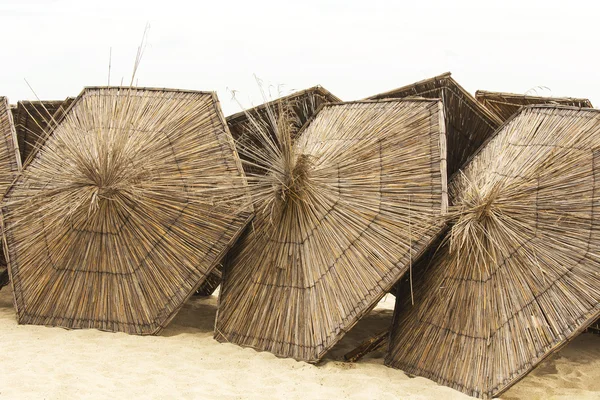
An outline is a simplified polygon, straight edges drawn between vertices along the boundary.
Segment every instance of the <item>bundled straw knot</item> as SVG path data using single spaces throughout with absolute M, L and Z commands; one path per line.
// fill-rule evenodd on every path
M 478 186 L 470 181 L 469 190 L 465 191 L 460 199 L 456 199 L 455 211 L 449 213 L 449 217 L 453 224 L 450 235 L 450 252 L 453 256 L 455 261 L 462 265 L 478 265 L 482 267 L 482 271 L 471 271 L 477 275 L 477 279 L 481 278 L 481 273 L 487 274 L 509 249 L 500 248 L 498 239 L 511 234 L 507 228 L 507 216 L 502 211 L 502 202 L 500 198 L 502 185 L 497 182 L 490 189 L 484 185 Z M 460 249 L 471 249 L 466 252 Z
M 136 185 L 143 181 L 143 177 L 133 168 L 128 170 L 120 168 L 114 164 L 111 168 L 104 170 L 87 171 L 84 188 L 89 194 L 89 212 L 96 212 L 104 201 L 112 201 L 119 198 L 123 199 L 126 198 L 130 201 L 134 199 L 130 195 L 134 190 Z
M 497 210 L 498 206 L 496 200 L 497 200 L 498 190 L 493 190 L 485 195 L 476 199 L 473 204 L 467 204 L 467 209 L 465 214 L 477 221 L 482 222 L 486 219 L 490 219 Z
M 280 192 L 279 196 L 281 201 L 303 201 L 308 187 L 309 173 L 312 163 L 311 159 L 309 155 L 302 154 L 297 157 L 294 162 L 290 162 L 291 165 L 286 166 L 286 173 L 280 188 Z

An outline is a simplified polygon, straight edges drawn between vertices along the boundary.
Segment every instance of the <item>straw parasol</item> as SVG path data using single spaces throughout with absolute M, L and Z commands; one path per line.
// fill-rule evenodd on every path
M 260 136 L 256 134 L 257 130 L 268 132 L 272 140 L 276 140 L 276 127 L 272 126 L 272 121 L 279 121 L 283 115 L 290 126 L 292 137 L 295 137 L 297 133 L 308 120 L 313 117 L 317 109 L 324 104 L 342 101 L 321 86 L 316 86 L 311 88 L 295 92 L 291 94 L 230 116 L 226 119 L 230 130 L 235 140 L 243 162 L 243 166 L 247 173 L 255 174 L 265 170 L 256 165 L 261 164 L 266 150 L 262 146 L 265 142 Z M 221 282 L 221 266 L 217 266 L 207 280 L 198 290 L 197 295 L 206 296 L 211 296 Z
M 582 98 L 558 97 L 547 97 L 526 95 L 478 90 L 475 94 L 477 100 L 496 115 L 503 121 L 505 121 L 518 111 L 521 106 L 543 104 L 566 105 L 587 108 L 593 108 L 590 100 Z
M 3 209 L 9 268 L 19 323 L 49 325 L 70 328 L 93 328 L 139 334 L 155 334 L 163 328 L 221 259 L 251 217 L 252 209 L 247 197 L 247 187 L 241 164 L 214 93 L 141 88 L 99 87 L 84 89 L 10 191 Z
M 74 99 L 70 97 L 64 100 L 26 101 L 19 101 L 12 110 L 19 147 L 21 162 L 25 164 L 30 155 L 36 151 L 40 146 L 40 141 L 43 141 L 45 135 L 62 116 Z
M 19 149 L 11 111 L 8 101 L 6 97 L 0 97 L 0 192 L 0 200 L 3 200 L 5 194 L 11 184 L 21 170 L 21 161 L 19 155 Z M 0 246 L 0 289 L 9 282 L 4 253 L 4 245 Z
M 408 294 L 408 284 L 401 285 L 395 313 L 386 364 L 412 374 L 423 376 L 476 397 L 489 398 L 499 395 L 525 375 L 542 360 L 574 337 L 600 316 L 600 225 L 598 215 L 600 200 L 600 110 L 553 106 L 527 106 L 505 124 L 449 185 L 452 206 L 449 212 L 453 226 L 440 247 L 432 250 L 435 254 L 415 266 L 414 307 Z
M 444 105 L 444 111 L 446 118 L 448 176 L 450 176 L 463 166 L 465 162 L 479 147 L 482 143 L 492 135 L 496 128 L 500 126 L 501 122 L 499 118 L 484 107 L 451 77 L 451 73 L 447 72 L 441 75 L 370 97 L 368 99 L 404 98 L 412 96 L 441 99 Z
M 276 123 L 278 144 L 271 143 L 272 153 L 264 164 L 270 174 L 250 177 L 256 216 L 226 260 L 221 288 L 215 333 L 217 340 L 268 351 L 278 355 L 316 363 L 365 313 L 366 315 L 409 268 L 411 263 L 440 231 L 439 218 L 447 207 L 445 157 L 445 140 L 442 104 L 436 100 L 410 100 L 364 101 L 325 105 L 303 129 L 293 143 L 286 122 Z M 262 132 L 263 140 L 268 141 L 268 132 Z

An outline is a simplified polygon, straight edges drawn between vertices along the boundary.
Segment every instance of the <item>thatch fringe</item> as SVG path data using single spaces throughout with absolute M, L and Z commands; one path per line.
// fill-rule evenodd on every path
M 252 208 L 247 196 L 247 186 L 239 158 L 214 93 L 142 88 L 100 87 L 84 89 L 9 191 L 3 210 L 5 240 L 8 246 L 8 263 L 19 323 L 59 326 L 67 328 L 93 328 L 139 334 L 155 334 L 166 326 L 186 300 L 219 262 L 251 217 Z
M 499 395 L 522 377 L 542 360 L 574 337 L 600 316 L 600 225 L 597 213 L 600 206 L 600 110 L 553 106 L 527 106 L 506 123 L 451 182 L 451 231 L 439 247 L 434 247 L 415 269 L 413 307 L 407 282 L 400 288 L 386 364 L 416 375 L 424 376 L 473 396 L 487 398 Z
M 481 105 L 478 101 L 451 77 L 451 73 L 447 72 L 441 75 L 367 98 L 370 99 L 405 98 L 414 96 L 420 97 L 441 99 L 444 105 L 448 152 L 448 176 L 452 175 L 462 167 L 466 161 L 493 133 L 501 125 L 501 120 L 494 114 Z
M 352 102 L 326 105 L 308 122 L 293 142 L 287 121 L 272 122 L 277 127 L 275 143 L 267 130 L 257 127 L 256 135 L 264 142 L 257 150 L 263 160 L 255 166 L 264 170 L 248 178 L 257 215 L 226 259 L 215 332 L 215 339 L 271 352 L 278 355 L 316 363 L 364 315 L 370 311 L 400 277 L 410 269 L 411 261 L 421 253 L 440 231 L 440 216 L 447 208 L 444 117 L 440 101 L 421 99 Z
M 496 115 L 503 121 L 507 120 L 518 111 L 520 107 L 528 105 L 540 105 L 544 104 L 557 105 L 563 105 L 587 108 L 593 108 L 592 104 L 589 99 L 581 98 L 559 97 L 548 97 L 527 95 L 479 90 L 475 92 L 475 97 L 479 102 Z

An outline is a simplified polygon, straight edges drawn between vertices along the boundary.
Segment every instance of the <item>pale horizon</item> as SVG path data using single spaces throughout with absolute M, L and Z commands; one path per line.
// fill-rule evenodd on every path
M 61 99 L 79 94 L 84 86 L 107 85 L 109 57 L 111 51 L 111 85 L 129 84 L 136 54 L 146 23 L 150 24 L 145 52 L 135 80 L 138 86 L 217 91 L 225 116 L 241 111 L 230 91 L 235 90 L 240 103 L 245 107 L 261 104 L 263 100 L 254 76 L 258 76 L 275 97 L 320 84 L 343 100 L 356 100 L 448 72 L 473 95 L 476 90 L 539 94 L 544 96 L 589 98 L 594 105 L 600 104 L 598 57 L 594 53 L 597 34 L 595 17 L 600 6 L 593 2 L 585 2 L 576 8 L 557 1 L 507 1 L 497 6 L 473 1 L 457 1 L 452 5 L 436 0 L 423 5 L 391 1 L 308 1 L 294 7 L 275 1 L 231 2 L 208 4 L 175 0 L 168 3 L 153 1 L 92 1 L 84 3 L 67 0 L 5 0 L 0 3 L 0 23 L 9 36 L 4 47 L 4 68 L 1 76 L 0 95 L 7 96 L 10 102 L 36 99 L 24 80 L 29 82 L 40 99 Z

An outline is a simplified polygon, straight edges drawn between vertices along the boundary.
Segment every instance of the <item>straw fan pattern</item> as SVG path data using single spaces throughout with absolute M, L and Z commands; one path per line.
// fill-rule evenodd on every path
M 68 98 L 64 100 L 26 101 L 19 101 L 13 109 L 13 115 L 18 142 L 20 155 L 23 166 L 31 154 L 36 152 L 45 138 L 46 134 L 52 129 L 55 124 L 62 116 L 74 99 L 75 98 Z
M 21 169 L 18 144 L 9 103 L 6 97 L 0 97 L 0 199 L 1 201 L 11 184 L 17 176 Z M 9 283 L 9 280 L 4 253 L 4 244 L 0 248 L 0 289 Z
M 456 82 L 449 72 L 444 74 L 393 90 L 370 97 L 369 99 L 399 98 L 414 97 L 437 98 L 442 100 L 444 107 L 447 141 L 447 171 L 449 177 L 460 169 L 471 155 L 488 139 L 501 124 L 500 119 L 484 107 L 469 93 Z
M 542 360 L 574 337 L 600 316 L 600 110 L 555 106 L 530 106 L 525 108 L 499 130 L 494 137 L 451 182 L 449 190 L 452 206 L 448 212 L 454 226 L 432 258 L 423 260 L 415 270 L 413 307 L 406 285 L 400 287 L 386 363 L 409 373 L 426 377 L 475 397 L 491 398 L 500 394 L 522 377 Z
M 528 105 L 535 105 L 548 104 L 573 106 L 585 108 L 592 108 L 590 100 L 582 98 L 558 97 L 548 97 L 524 95 L 478 90 L 475 94 L 475 98 L 488 109 L 496 115 L 503 121 L 507 120 L 518 111 L 520 107 Z
M 304 124 L 312 117 L 321 105 L 332 102 L 340 102 L 341 100 L 322 87 L 316 86 L 311 88 L 296 92 L 289 95 L 230 116 L 226 119 L 242 160 L 244 170 L 249 174 L 266 173 L 267 169 L 261 167 L 268 158 L 267 151 L 263 146 L 266 142 L 254 133 L 259 131 L 270 134 L 271 139 L 267 143 L 276 142 L 276 126 L 272 126 L 272 122 L 283 121 L 289 124 L 290 136 L 295 137 Z M 210 296 L 222 281 L 222 266 L 217 266 L 199 289 L 197 294 L 203 296 Z
M 215 339 L 271 352 L 279 356 L 316 363 L 365 313 L 372 308 L 410 267 L 411 263 L 441 231 L 440 216 L 447 208 L 443 111 L 441 102 L 423 99 L 411 101 L 396 100 L 355 102 L 325 105 L 292 142 L 287 123 L 276 123 L 278 143 L 262 147 L 274 149 L 264 164 L 269 173 L 249 177 L 256 213 L 255 218 L 228 256 L 225 265 L 215 332 Z M 269 141 L 269 132 L 259 131 L 263 141 Z
M 220 260 L 251 217 L 252 209 L 247 197 L 247 185 L 233 141 L 227 129 L 215 93 L 156 89 L 106 87 L 85 89 L 72 106 L 8 194 L 3 210 L 5 218 L 5 237 L 9 251 L 8 261 L 19 323 L 49 325 L 70 328 L 93 328 L 139 334 L 154 334 L 164 327 Z

